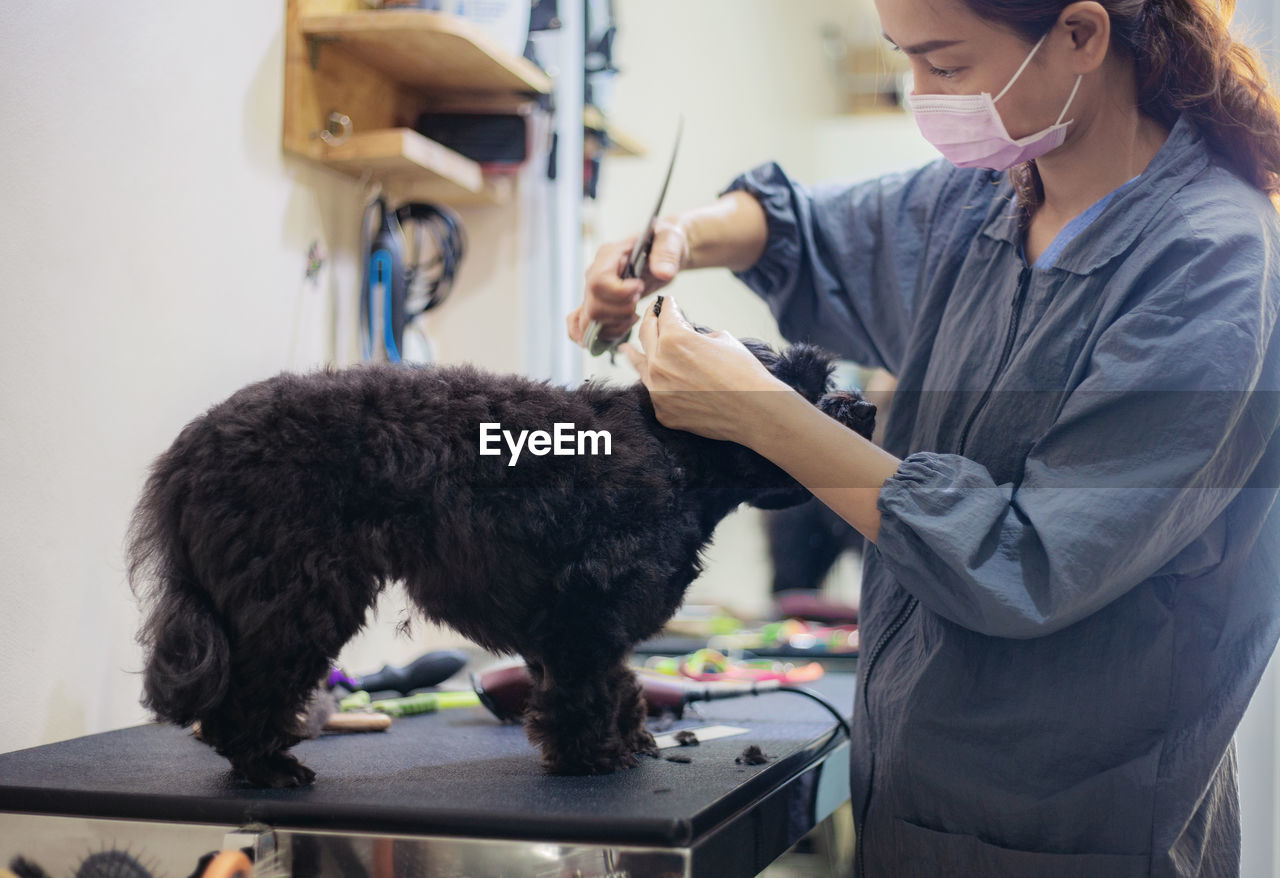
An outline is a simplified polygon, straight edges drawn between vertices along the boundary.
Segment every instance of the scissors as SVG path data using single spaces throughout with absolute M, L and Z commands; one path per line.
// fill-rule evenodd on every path
M 683 116 L 678 121 L 675 141 L 662 187 L 660 191 L 657 203 L 645 230 L 638 238 L 620 275 L 625 280 L 643 276 L 654 237 L 654 225 L 661 212 L 674 167 L 680 144 L 683 126 Z M 618 346 L 632 337 L 630 328 L 622 337 L 610 340 L 601 339 L 599 335 L 601 328 L 598 321 L 591 321 L 584 333 L 584 344 L 594 358 L 608 351 L 612 364 Z

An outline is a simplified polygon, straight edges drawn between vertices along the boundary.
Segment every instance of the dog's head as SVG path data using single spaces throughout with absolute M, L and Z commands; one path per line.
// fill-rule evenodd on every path
M 833 390 L 834 354 L 808 343 L 795 343 L 780 352 L 761 341 L 747 338 L 740 340 L 774 376 L 788 385 L 826 414 L 870 441 L 875 426 L 876 406 L 862 398 L 856 391 Z M 760 509 L 779 509 L 798 505 L 813 497 L 809 491 L 781 468 L 746 448 L 739 447 L 742 482 L 751 491 L 745 502 Z M 695 325 L 699 332 L 708 333 L 709 329 Z

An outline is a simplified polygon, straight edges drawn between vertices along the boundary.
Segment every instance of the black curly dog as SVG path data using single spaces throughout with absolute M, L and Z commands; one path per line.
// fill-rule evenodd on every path
M 740 445 L 662 427 L 644 387 L 587 383 L 575 389 L 465 366 L 366 366 L 304 375 L 286 374 L 246 387 L 189 424 L 155 464 L 131 523 L 129 580 L 148 608 L 139 640 L 146 648 L 143 703 L 160 719 L 184 726 L 200 721 L 201 736 L 254 786 L 308 785 L 316 775 L 286 751 L 300 740 L 298 717 L 310 695 L 387 583 L 400 580 L 417 609 L 494 652 L 523 655 L 536 682 L 524 725 L 552 774 L 606 773 L 635 763 L 635 753 L 655 753 L 639 688 L 625 661 L 632 646 L 662 629 L 701 570 L 701 554 L 718 522 L 742 503 L 774 509 L 804 502 L 811 494 L 777 466 Z M 802 343 L 779 353 L 751 339 L 746 345 L 772 373 L 825 412 L 869 439 L 876 409 L 853 392 L 831 392 L 832 355 Z M 571 422 L 576 430 L 609 431 L 612 453 L 577 456 L 532 453 L 480 455 L 482 423 L 497 423 L 513 435 Z

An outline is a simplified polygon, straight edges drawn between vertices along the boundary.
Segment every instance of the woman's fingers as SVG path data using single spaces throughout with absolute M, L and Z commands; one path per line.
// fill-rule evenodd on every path
M 624 343 L 618 346 L 618 350 L 622 351 L 632 366 L 641 377 L 642 381 L 647 383 L 647 358 L 630 343 Z
M 584 313 L 583 306 L 580 305 L 568 314 L 566 318 L 566 326 L 567 332 L 570 338 L 575 344 L 582 345 L 585 331 Z
M 654 222 L 654 234 L 647 265 L 648 272 L 654 285 L 649 291 L 668 284 L 686 264 L 689 256 L 689 247 L 687 235 L 681 225 L 665 220 L 659 219 Z
M 672 221 L 660 219 L 655 221 L 645 272 L 642 278 L 623 278 L 637 239 L 633 237 L 601 246 L 586 273 L 583 303 L 566 317 L 566 331 L 575 343 L 581 345 L 589 325 L 594 322 L 599 324 L 601 339 L 621 338 L 640 319 L 636 314 L 636 307 L 641 298 L 667 285 L 688 262 L 690 251 L 687 235 L 680 225 Z
M 583 303 L 566 317 L 566 330 L 575 344 L 582 345 L 589 325 L 594 322 L 599 324 L 599 338 L 614 339 L 624 335 L 636 319 L 635 307 L 644 292 L 644 282 L 638 279 L 624 279 L 619 275 L 634 243 L 634 239 L 616 242 L 602 246 L 587 271 Z

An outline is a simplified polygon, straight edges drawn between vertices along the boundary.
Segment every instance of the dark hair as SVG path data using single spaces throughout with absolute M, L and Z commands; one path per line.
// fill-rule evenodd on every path
M 1227 30 L 1236 0 L 1098 0 L 1111 17 L 1111 45 L 1133 58 L 1140 110 L 1170 128 L 1180 113 L 1188 114 L 1212 149 L 1239 175 L 1280 203 L 1280 98 L 1271 84 L 1266 70 L 1254 50 L 1234 40 Z M 963 0 L 978 17 L 1001 24 L 1033 43 L 1050 30 L 1071 0 Z M 1023 204 L 1032 208 L 1043 201 L 1043 189 L 1033 161 L 1012 168 L 1011 177 Z

